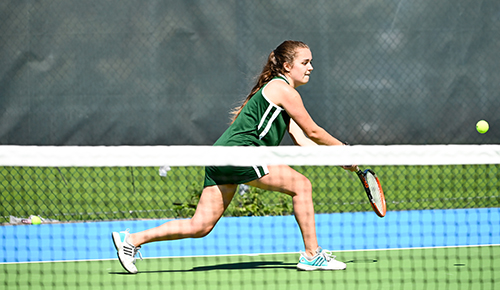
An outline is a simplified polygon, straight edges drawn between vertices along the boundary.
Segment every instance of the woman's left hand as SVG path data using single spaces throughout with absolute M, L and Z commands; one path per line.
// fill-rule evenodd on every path
M 359 169 L 357 165 L 352 165 L 348 166 L 340 166 L 344 169 L 352 172 L 356 172 L 360 170 Z

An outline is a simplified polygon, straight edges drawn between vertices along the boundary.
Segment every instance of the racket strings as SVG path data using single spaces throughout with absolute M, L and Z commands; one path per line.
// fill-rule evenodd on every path
M 376 177 L 370 172 L 369 171 L 366 175 L 366 180 L 370 190 L 372 198 L 372 202 L 376 205 L 379 210 L 383 210 L 384 208 L 383 193 L 379 183 Z

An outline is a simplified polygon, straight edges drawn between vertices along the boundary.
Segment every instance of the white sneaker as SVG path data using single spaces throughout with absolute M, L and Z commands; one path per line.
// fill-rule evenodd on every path
M 113 232 L 112 237 L 115 247 L 117 251 L 118 258 L 120 262 L 124 269 L 128 271 L 129 273 L 136 274 L 138 271 L 135 265 L 136 259 L 135 257 L 138 252 L 139 256 L 142 261 L 142 256 L 139 250 L 141 246 L 136 247 L 128 242 L 128 238 L 130 234 L 128 228 L 126 231 L 118 232 Z
M 346 269 L 346 264 L 342 262 L 335 260 L 335 258 L 330 251 L 324 250 L 319 247 L 316 251 L 316 255 L 311 258 L 306 255 L 305 253 L 301 253 L 301 256 L 297 265 L 297 269 L 307 271 L 320 270 L 342 270 Z

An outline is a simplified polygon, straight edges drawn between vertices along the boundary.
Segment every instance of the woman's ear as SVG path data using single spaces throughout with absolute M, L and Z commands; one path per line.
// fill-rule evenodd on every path
M 290 72 L 292 68 L 292 64 L 291 66 L 288 62 L 285 62 L 283 66 L 285 71 L 286 72 Z

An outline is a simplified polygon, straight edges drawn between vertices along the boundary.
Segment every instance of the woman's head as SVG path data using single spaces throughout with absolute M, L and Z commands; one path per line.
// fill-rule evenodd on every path
M 312 57 L 308 45 L 300 41 L 287 40 L 282 43 L 274 50 L 269 55 L 267 61 L 262 71 L 258 77 L 257 82 L 244 102 L 241 106 L 232 111 L 233 118 L 232 120 L 234 121 L 248 101 L 252 96 L 260 90 L 263 86 L 274 78 L 281 75 L 287 76 L 288 80 L 294 82 L 293 87 L 307 83 L 309 74 L 312 69 L 311 63 Z M 302 58 L 307 57 L 307 63 L 303 63 L 304 59 L 297 60 L 298 54 Z M 302 69 L 294 67 L 298 60 L 302 67 Z M 308 65 L 308 69 L 304 67 Z M 297 75 L 297 79 L 293 77 Z
M 285 75 L 290 70 L 290 66 L 292 66 L 298 53 L 299 49 L 305 49 L 309 50 L 309 47 L 304 42 L 298 41 L 287 40 L 282 43 L 270 54 L 266 65 L 263 71 L 263 73 L 268 65 L 273 78 L 274 77 L 280 75 Z
M 291 63 L 287 62 L 284 63 L 284 74 L 288 80 L 291 86 L 295 88 L 301 85 L 308 83 L 311 73 L 313 69 L 312 62 L 312 55 L 311 51 L 307 48 L 297 48 L 295 51 L 295 55 L 293 60 Z

